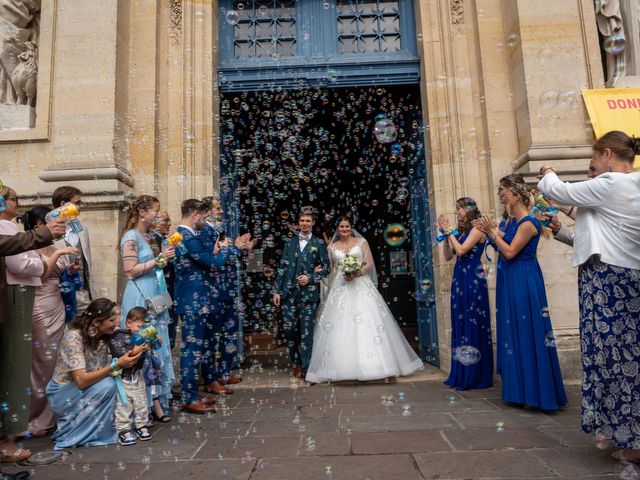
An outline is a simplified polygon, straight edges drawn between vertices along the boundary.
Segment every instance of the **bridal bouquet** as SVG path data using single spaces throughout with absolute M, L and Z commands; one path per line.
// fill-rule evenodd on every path
M 339 265 L 342 269 L 346 275 L 351 276 L 361 270 L 363 264 L 359 258 L 353 255 L 346 255 L 343 259 L 339 261 Z

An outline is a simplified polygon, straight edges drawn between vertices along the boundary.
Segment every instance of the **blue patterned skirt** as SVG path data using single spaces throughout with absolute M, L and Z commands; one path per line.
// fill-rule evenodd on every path
M 594 260 L 579 267 L 580 332 L 583 370 L 582 417 L 582 430 L 586 433 L 594 433 L 607 439 L 611 444 L 628 449 L 640 449 L 640 270 L 617 267 Z

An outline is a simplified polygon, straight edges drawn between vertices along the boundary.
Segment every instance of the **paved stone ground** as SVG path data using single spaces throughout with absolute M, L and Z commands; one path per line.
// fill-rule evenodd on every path
M 290 378 L 286 371 L 263 367 L 254 362 L 254 367 L 245 373 L 245 381 L 233 394 L 221 400 L 217 414 L 206 416 L 176 414 L 172 423 L 154 427 L 154 440 L 129 447 L 77 448 L 61 461 L 44 467 L 27 467 L 35 479 L 59 480 L 76 479 L 138 479 L 171 480 L 186 479 L 261 480 L 284 479 L 376 480 L 469 479 L 638 479 L 640 475 L 634 466 L 617 463 L 609 457 L 610 449 L 598 449 L 593 438 L 581 433 L 579 427 L 579 390 L 577 386 L 568 386 L 570 406 L 559 413 L 549 414 L 508 406 L 500 402 L 500 387 L 466 392 L 454 392 L 442 386 L 442 373 L 432 368 L 411 378 L 389 382 L 307 386 L 302 382 Z M 34 452 L 52 448 L 48 438 L 25 442 Z

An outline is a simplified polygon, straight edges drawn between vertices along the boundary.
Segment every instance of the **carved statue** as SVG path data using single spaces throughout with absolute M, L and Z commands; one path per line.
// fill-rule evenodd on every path
M 37 45 L 39 33 L 39 25 L 41 5 L 41 0 L 0 0 L 0 104 L 17 104 L 35 106 L 37 78 Z
M 603 39 L 604 58 L 606 66 L 606 86 L 610 87 L 619 86 L 638 86 L 640 82 L 640 0 L 595 0 L 596 19 L 599 31 Z
M 620 77 L 624 76 L 625 72 L 625 55 L 624 48 L 626 41 L 621 9 L 619 0 L 595 0 L 596 21 L 598 29 L 604 40 L 605 59 L 606 67 L 606 85 L 613 88 Z

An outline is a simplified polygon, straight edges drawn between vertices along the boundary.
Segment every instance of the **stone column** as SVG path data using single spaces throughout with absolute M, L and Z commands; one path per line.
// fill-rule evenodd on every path
M 483 78 L 478 73 L 479 52 L 477 44 L 477 28 L 474 15 L 461 0 L 442 1 L 438 0 L 421 0 L 415 2 L 418 48 L 421 57 L 422 79 L 421 85 L 422 105 L 425 118 L 425 142 L 428 159 L 429 200 L 432 207 L 431 220 L 435 223 L 436 213 L 444 213 L 454 222 L 454 204 L 456 199 L 463 196 L 473 197 L 485 212 L 491 209 L 489 142 L 486 125 L 485 98 Z M 453 262 L 444 262 L 439 245 L 434 242 L 433 250 L 439 349 L 441 368 L 449 369 L 451 328 L 450 309 L 450 290 Z
M 532 183 L 541 164 L 553 162 L 566 178 L 582 178 L 591 155 L 590 146 L 593 140 L 593 134 L 580 92 L 584 88 L 603 88 L 603 80 L 593 2 L 580 0 L 576 2 L 558 2 L 551 0 L 536 2 L 503 0 L 502 4 L 505 34 L 505 47 L 509 53 L 508 65 L 511 89 L 516 116 L 519 156 L 514 159 L 513 169 L 527 175 Z

